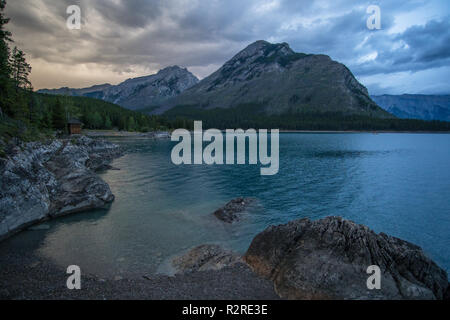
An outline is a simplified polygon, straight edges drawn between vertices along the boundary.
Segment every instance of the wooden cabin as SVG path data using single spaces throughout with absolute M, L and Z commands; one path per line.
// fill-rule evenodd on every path
M 76 119 L 70 119 L 68 122 L 68 133 L 71 135 L 81 134 L 82 124 L 82 122 Z

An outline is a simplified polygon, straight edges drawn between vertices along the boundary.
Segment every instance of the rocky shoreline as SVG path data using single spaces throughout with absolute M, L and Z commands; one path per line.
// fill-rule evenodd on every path
M 130 132 L 126 131 L 104 130 L 84 130 L 83 133 L 87 136 L 92 138 L 99 137 L 111 137 L 134 138 L 144 138 L 158 140 L 166 140 L 171 138 L 171 133 L 167 131 L 149 132 Z
M 0 241 L 34 224 L 56 217 L 102 207 L 113 201 L 114 197 L 108 185 L 95 172 L 111 168 L 108 164 L 115 158 L 121 156 L 122 152 L 118 146 L 106 141 L 93 139 L 83 136 L 64 139 L 58 139 L 46 142 L 19 143 L 9 146 L 6 158 L 0 158 Z

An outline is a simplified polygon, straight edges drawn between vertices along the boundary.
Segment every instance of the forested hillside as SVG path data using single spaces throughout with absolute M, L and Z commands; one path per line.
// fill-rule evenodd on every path
M 188 120 L 203 120 L 203 128 L 216 128 L 220 129 L 237 128 L 257 128 L 289 130 L 346 131 L 352 130 L 369 131 L 450 131 L 450 122 L 430 121 L 390 118 L 376 118 L 360 115 L 348 115 L 344 113 L 334 112 L 313 113 L 311 112 L 300 112 L 296 110 L 290 110 L 285 113 L 268 115 L 262 111 L 263 106 L 256 104 L 246 104 L 236 107 L 226 109 L 222 108 L 208 109 L 198 108 L 190 106 L 182 106 L 176 107 L 164 113 L 164 117 L 172 120 L 177 119 L 189 119 L 184 121 L 190 123 Z

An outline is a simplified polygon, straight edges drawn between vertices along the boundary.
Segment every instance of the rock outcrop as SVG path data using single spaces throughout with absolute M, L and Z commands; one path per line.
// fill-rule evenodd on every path
M 241 197 L 236 199 L 232 200 L 223 207 L 214 212 L 214 215 L 220 220 L 227 223 L 232 223 L 240 220 L 239 214 L 245 211 L 251 206 L 255 204 L 256 199 L 250 198 L 243 198 Z
M 46 143 L 37 142 L 17 145 L 10 150 L 7 157 L 0 160 L 0 239 L 10 235 L 37 222 L 61 215 L 78 212 L 103 206 L 115 199 L 108 185 L 96 175 L 95 171 L 107 168 L 110 161 L 121 154 L 120 147 L 106 141 L 96 140 L 85 137 L 79 137 L 66 140 L 56 140 Z
M 408 242 L 383 234 L 377 234 L 366 227 L 337 217 L 331 217 L 318 221 L 306 219 L 299 220 L 283 225 L 270 227 L 254 239 L 244 259 L 256 273 L 272 280 L 276 291 L 282 298 L 293 299 L 443 299 L 448 286 L 447 274 L 425 255 L 419 247 Z M 381 270 L 381 290 L 368 290 L 367 281 L 371 274 L 367 274 L 367 267 L 377 265 Z
M 177 273 L 185 274 L 186 273 L 203 271 L 220 270 L 228 266 L 232 266 L 238 263 L 242 263 L 242 257 L 217 245 L 203 245 L 193 249 L 186 254 L 176 258 L 172 262 L 173 267 L 175 268 Z

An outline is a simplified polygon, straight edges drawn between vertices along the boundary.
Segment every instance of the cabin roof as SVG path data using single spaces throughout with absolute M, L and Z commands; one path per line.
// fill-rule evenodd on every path
M 68 124 L 77 124 L 82 125 L 82 122 L 80 120 L 73 118 L 71 118 L 68 122 Z

